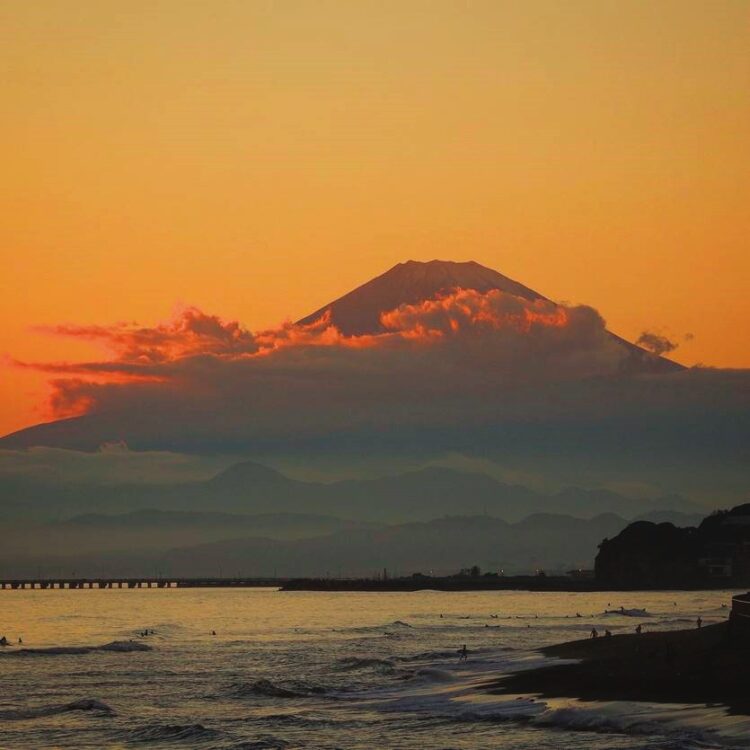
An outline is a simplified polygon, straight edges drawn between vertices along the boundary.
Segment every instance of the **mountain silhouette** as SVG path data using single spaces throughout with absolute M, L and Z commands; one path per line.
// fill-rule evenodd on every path
M 663 496 L 652 501 L 628 497 L 610 491 L 570 487 L 556 493 L 546 494 L 518 485 L 503 483 L 487 475 L 434 466 L 378 478 L 345 480 L 328 483 L 300 481 L 249 460 L 232 466 L 209 479 L 169 484 L 109 483 L 105 490 L 100 483 L 50 483 L 30 477 L 0 478 L 0 514 L 6 522 L 23 519 L 58 520 L 95 513 L 118 514 L 140 511 L 188 511 L 253 515 L 266 514 L 311 514 L 368 523 L 398 523 L 429 520 L 440 516 L 457 514 L 488 515 L 514 522 L 534 512 L 562 513 L 587 518 L 603 513 L 615 513 L 624 518 L 659 510 L 696 511 L 696 506 L 680 496 Z
M 381 320 L 382 315 L 403 305 L 416 304 L 458 288 L 485 293 L 495 289 L 527 300 L 549 300 L 538 292 L 493 270 L 472 261 L 458 262 L 433 260 L 429 262 L 408 261 L 395 266 L 388 271 L 301 319 L 298 324 L 311 324 L 325 315 L 345 336 L 375 334 L 385 330 Z M 189 442 L 192 450 L 201 450 L 200 431 L 204 425 L 199 422 L 189 435 L 178 431 L 165 440 L 166 432 L 150 409 L 140 408 L 126 411 L 105 410 L 25 428 L 0 438 L 0 448 L 13 449 L 46 446 L 92 451 L 105 442 L 124 441 L 140 449 L 179 449 L 183 441 Z M 606 333 L 625 354 L 619 361 L 619 374 L 668 373 L 685 369 L 680 365 L 643 349 L 611 333 Z M 227 449 L 233 449 L 237 445 L 244 446 L 246 438 L 241 428 L 227 435 Z M 207 451 L 214 451 L 219 447 L 215 444 L 207 444 Z M 192 419 L 192 410 L 186 410 L 186 419 Z
M 311 324 L 329 312 L 331 323 L 347 336 L 381 333 L 385 331 L 380 319 L 382 314 L 403 305 L 415 304 L 456 288 L 471 289 L 484 293 L 493 290 L 499 290 L 531 301 L 545 298 L 537 292 L 495 271 L 473 261 L 461 262 L 433 260 L 425 263 L 411 260 L 397 265 L 338 299 L 300 320 L 297 324 Z
M 618 534 L 629 522 L 618 516 L 607 512 L 585 520 L 558 514 L 534 514 L 515 524 L 488 516 L 453 516 L 389 526 L 358 526 L 339 522 L 340 528 L 305 538 L 287 535 L 268 536 L 261 516 L 232 517 L 233 532 L 226 526 L 205 528 L 203 542 L 186 536 L 180 541 L 174 529 L 161 536 L 161 547 L 154 538 L 147 545 L 133 546 L 131 537 L 118 536 L 119 545 L 93 551 L 79 545 L 66 549 L 49 544 L 42 548 L 0 553 L 0 564 L 15 575 L 34 575 L 66 569 L 124 574 L 153 573 L 154 568 L 176 575 L 211 576 L 223 571 L 241 571 L 245 575 L 325 575 L 328 570 L 348 575 L 369 575 L 385 566 L 403 573 L 422 572 L 450 573 L 477 562 L 483 569 L 528 572 L 540 567 L 562 572 L 572 567 L 590 567 L 600 540 Z M 131 519 L 98 517 L 94 521 L 110 534 Z M 196 518 L 196 529 L 209 517 L 216 514 L 202 514 Z M 225 538 L 217 538 L 216 531 L 223 531 Z
M 411 305 L 457 289 L 469 289 L 484 293 L 497 290 L 531 301 L 549 299 L 538 292 L 496 271 L 473 261 L 461 262 L 435 260 L 424 262 L 409 260 L 396 266 L 298 321 L 299 325 L 310 325 L 327 314 L 331 323 L 347 336 L 383 333 L 387 330 L 381 322 L 381 315 L 402 305 Z M 666 372 L 682 370 L 683 366 L 646 350 L 610 332 L 613 340 L 628 352 L 622 368 L 628 372 Z

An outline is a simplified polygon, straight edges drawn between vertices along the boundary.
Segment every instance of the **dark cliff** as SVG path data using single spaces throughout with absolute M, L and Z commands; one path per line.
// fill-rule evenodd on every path
M 745 504 L 726 511 L 719 511 L 705 518 L 698 527 L 679 528 L 670 523 L 655 523 L 640 521 L 630 524 L 614 538 L 605 540 L 600 544 L 595 566 L 597 583 L 621 587 L 653 588 L 679 586 L 689 587 L 722 579 L 727 580 L 727 585 L 744 584 L 750 580 L 750 504 Z

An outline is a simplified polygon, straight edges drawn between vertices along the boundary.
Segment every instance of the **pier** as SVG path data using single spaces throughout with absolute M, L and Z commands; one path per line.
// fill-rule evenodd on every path
M 0 590 L 52 590 L 131 589 L 158 588 L 251 588 L 282 587 L 290 580 L 285 578 L 261 578 L 243 577 L 227 578 L 223 577 L 203 578 L 168 577 L 143 577 L 67 578 L 46 578 L 0 579 Z

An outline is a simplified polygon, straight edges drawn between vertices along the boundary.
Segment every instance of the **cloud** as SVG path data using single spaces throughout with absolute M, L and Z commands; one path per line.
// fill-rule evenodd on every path
M 164 451 L 268 457 L 312 455 L 403 457 L 423 461 L 448 452 L 491 459 L 529 474 L 564 473 L 569 485 L 596 473 L 600 481 L 672 482 L 678 473 L 692 489 L 700 479 L 705 494 L 724 484 L 737 493 L 748 486 L 747 467 L 750 438 L 750 372 L 697 369 L 663 373 L 635 371 L 627 366 L 631 350 L 606 331 L 604 320 L 590 307 L 559 306 L 545 300 L 529 301 L 494 290 L 486 294 L 461 289 L 418 304 L 402 306 L 383 314 L 383 334 L 345 337 L 325 316 L 309 325 L 287 324 L 253 333 L 240 325 L 190 309 L 153 328 L 130 325 L 91 328 L 59 327 L 58 334 L 95 337 L 111 354 L 99 360 L 75 363 L 25 363 L 52 376 L 51 416 L 76 418 L 40 426 L 0 441 L 0 447 L 51 446 L 95 450 L 104 442 L 124 440 L 134 451 Z
M 208 315 L 193 307 L 188 307 L 180 312 L 169 321 L 153 327 L 141 327 L 134 324 L 120 323 L 109 326 L 89 326 L 59 325 L 37 329 L 54 335 L 86 339 L 99 342 L 114 354 L 117 361 L 125 363 L 149 364 L 160 363 L 189 356 L 209 355 L 238 354 L 258 351 L 253 335 L 234 321 L 228 322 L 222 321 L 218 316 Z
M 625 351 L 607 334 L 603 319 L 590 307 L 563 307 L 545 300 L 531 301 L 495 290 L 485 293 L 460 289 L 416 305 L 405 305 L 382 315 L 385 334 L 346 337 L 324 316 L 309 325 L 284 324 L 276 328 L 252 333 L 235 321 L 225 321 L 192 308 L 181 311 L 174 319 L 151 328 L 127 324 L 81 327 L 69 325 L 46 329 L 58 335 L 99 340 L 112 355 L 107 359 L 87 362 L 16 363 L 55 375 L 49 406 L 55 418 L 113 410 L 158 408 L 191 402 L 193 412 L 243 410 L 249 404 L 266 413 L 273 403 L 278 421 L 290 422 L 292 406 L 308 414 L 307 400 L 322 408 L 326 398 L 334 400 L 327 408 L 336 410 L 343 401 L 359 412 L 358 399 L 366 403 L 378 392 L 387 411 L 387 401 L 422 401 L 425 394 L 448 396 L 458 386 L 462 395 L 508 384 L 609 375 L 617 372 Z
M 678 346 L 678 344 L 670 340 L 665 336 L 647 331 L 643 331 L 637 340 L 636 344 L 660 356 L 674 351 Z M 688 336 L 692 337 L 689 333 L 685 340 L 689 340 Z
M 451 293 L 410 305 L 404 305 L 381 314 L 381 322 L 386 329 L 402 333 L 407 338 L 429 338 L 465 334 L 480 334 L 488 331 L 511 330 L 516 333 L 529 334 L 548 328 L 562 329 L 568 327 L 580 311 L 593 311 L 589 308 L 571 308 L 558 305 L 546 300 L 529 300 L 497 290 L 481 293 L 471 289 L 458 289 Z M 599 319 L 602 328 L 604 323 Z

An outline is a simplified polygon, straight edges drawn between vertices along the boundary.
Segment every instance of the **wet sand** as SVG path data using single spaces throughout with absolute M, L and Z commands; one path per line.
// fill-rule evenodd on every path
M 611 636 L 570 642 L 539 649 L 545 656 L 581 660 L 573 664 L 555 664 L 505 676 L 489 685 L 491 693 L 531 694 L 550 698 L 561 697 L 588 700 L 612 700 L 702 704 L 724 704 L 734 713 L 750 715 L 750 631 L 729 630 L 727 623 L 720 623 L 699 629 Z

